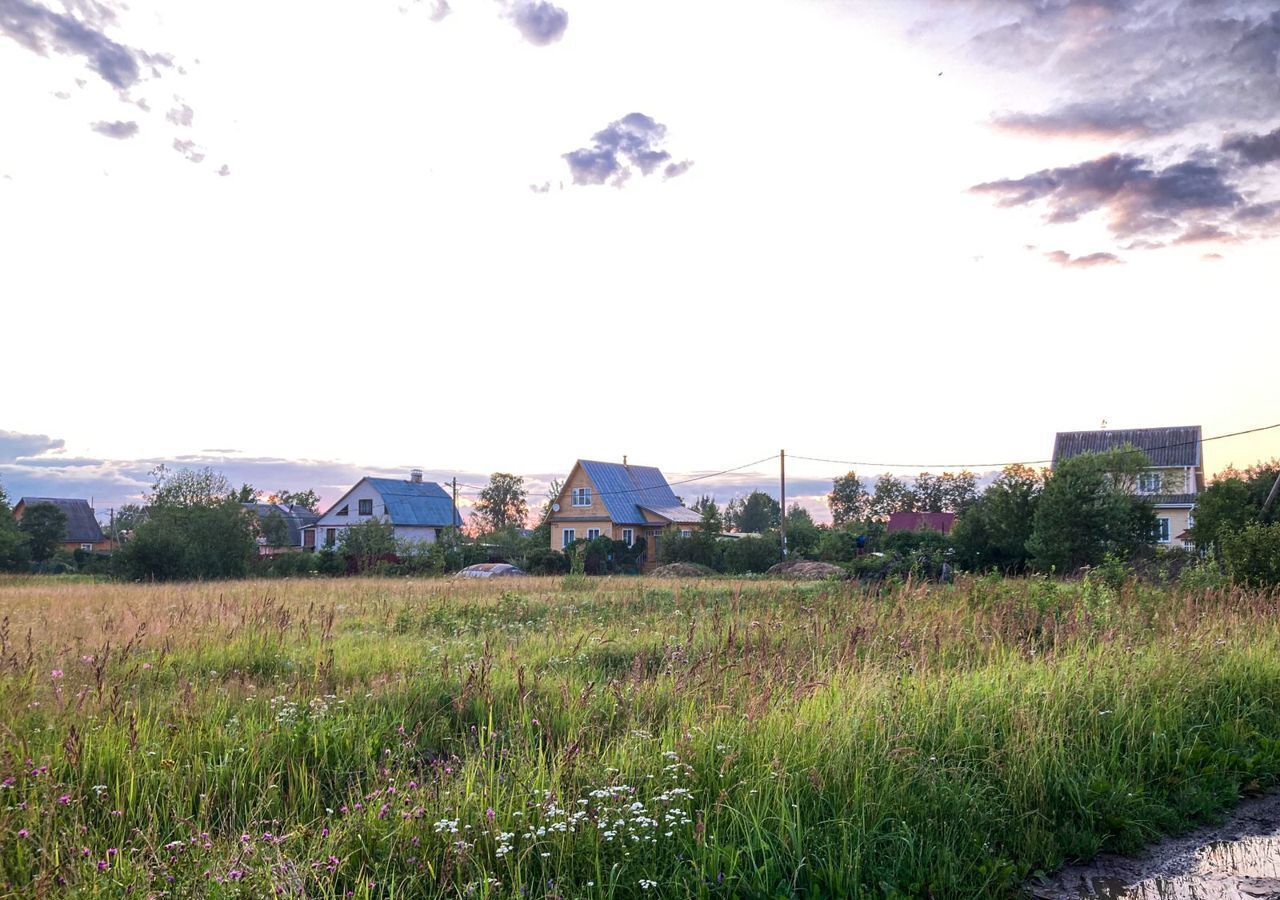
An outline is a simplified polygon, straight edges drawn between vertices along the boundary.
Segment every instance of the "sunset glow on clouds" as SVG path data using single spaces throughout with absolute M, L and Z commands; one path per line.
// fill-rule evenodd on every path
M 896 3 L 371 0 L 358 9 L 329 3 L 122 4 L 105 0 L 0 0 L 0 94 L 1 328 L 20 388 L 0 397 L 0 425 L 17 443 L 0 453 L 0 480 L 7 488 L 133 498 L 156 460 L 210 462 L 264 488 L 341 485 L 358 472 L 523 473 L 539 484 L 582 458 L 631 458 L 677 475 L 720 470 L 788 448 L 814 456 L 887 460 L 1041 459 L 1060 429 L 1201 424 L 1209 435 L 1276 421 L 1271 357 L 1280 185 L 1280 12 L 1252 0 L 924 0 Z M 1280 453 L 1266 435 L 1206 447 L 1210 468 Z M 817 497 L 835 467 L 796 463 L 797 496 Z

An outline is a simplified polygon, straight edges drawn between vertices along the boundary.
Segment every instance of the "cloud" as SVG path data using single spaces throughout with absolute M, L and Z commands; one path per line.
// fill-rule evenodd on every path
M 102 135 L 116 139 L 125 139 L 132 138 L 139 130 L 139 124 L 134 121 L 98 121 L 90 125 L 92 130 Z
M 182 127 L 191 127 L 194 117 L 194 110 L 189 105 L 183 104 L 171 110 L 166 114 L 166 118 L 169 123 Z
M 145 65 L 168 65 L 168 57 L 151 54 L 125 46 L 108 37 L 102 29 L 115 18 L 107 7 L 97 3 L 69 3 L 67 13 L 60 13 L 28 0 L 0 0 L 0 32 L 35 53 L 46 56 L 50 50 L 60 54 L 83 57 L 89 67 L 111 86 L 126 91 L 139 80 Z M 73 12 L 81 14 L 78 19 Z
M 1202 223 L 1191 226 L 1171 242 L 1176 245 L 1200 243 L 1238 243 L 1242 240 L 1240 234 L 1226 231 L 1217 225 L 1208 223 Z
M 451 8 L 447 0 L 434 0 L 429 18 L 434 22 L 440 22 L 451 13 Z
M 1114 254 L 1107 252 L 1096 252 L 1083 256 L 1073 257 L 1065 251 L 1057 250 L 1043 254 L 1046 258 L 1055 263 L 1066 268 L 1087 268 L 1110 265 L 1120 264 L 1124 261 Z
M 1176 230 L 1186 219 L 1226 213 L 1243 203 L 1243 197 L 1220 165 L 1210 160 L 1188 160 L 1160 168 L 1144 157 L 1125 154 L 1112 154 L 1071 166 L 1043 170 L 1015 179 L 1006 179 L 975 185 L 970 191 L 994 196 L 1001 207 L 1022 206 L 1043 201 L 1047 208 L 1046 221 L 1053 224 L 1073 222 L 1094 211 L 1106 212 L 1112 232 L 1122 238 L 1144 233 Z
M 1040 83 L 1055 100 L 1038 108 L 998 112 L 991 119 L 996 128 L 1046 139 L 1079 138 L 1109 141 L 1115 149 L 1109 156 L 983 183 L 973 189 L 993 196 L 1005 208 L 1043 201 L 1049 223 L 1073 222 L 1092 211 L 1104 210 L 1118 239 L 1146 233 L 1182 233 L 1224 224 L 1238 208 L 1266 205 L 1280 186 L 1249 170 L 1280 159 L 1280 15 L 1273 0 L 1166 0 L 1157 3 L 1126 0 L 948 0 L 928 6 L 936 14 L 923 31 L 958 35 L 967 54 L 985 64 Z M 1280 225 L 1266 218 L 1253 218 L 1254 238 L 1280 234 Z M 1222 145 L 1217 153 L 1203 149 L 1206 141 Z
M 217 174 L 222 177 L 230 176 L 231 170 L 227 164 L 223 164 L 217 171 Z
M 536 46 L 545 46 L 560 40 L 568 26 L 569 17 L 566 11 L 545 0 L 518 0 L 509 7 L 507 14 L 525 40 Z
M 1237 154 L 1246 165 L 1257 166 L 1280 160 L 1280 127 L 1271 132 L 1264 134 L 1239 134 L 1231 136 L 1223 142 L 1223 149 Z
M 635 169 L 646 177 L 664 166 L 664 178 L 679 176 L 693 164 L 691 160 L 673 164 L 671 154 L 660 146 L 666 139 L 666 127 L 645 114 L 633 112 L 593 135 L 593 146 L 572 151 L 563 155 L 569 167 L 573 182 L 580 185 L 604 185 L 622 186 Z
M 0 429 L 0 463 L 12 462 L 25 457 L 31 457 L 51 451 L 63 450 L 66 441 L 41 434 L 28 434 Z
M 172 145 L 174 150 L 182 154 L 185 158 L 194 163 L 201 163 L 205 158 L 206 154 L 198 149 L 194 141 L 175 138 Z

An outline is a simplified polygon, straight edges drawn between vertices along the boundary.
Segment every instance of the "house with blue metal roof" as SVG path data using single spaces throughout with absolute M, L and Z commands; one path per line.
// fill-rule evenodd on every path
M 371 521 L 390 523 L 397 540 L 420 543 L 432 543 L 440 539 L 450 526 L 462 526 L 462 521 L 449 494 L 439 484 L 422 481 L 422 471 L 414 469 L 407 480 L 365 477 L 350 489 L 313 524 L 303 530 L 303 547 L 310 548 L 335 546 L 345 528 Z
M 551 549 L 564 550 L 580 539 L 589 540 L 604 535 L 632 546 L 643 538 L 646 552 L 640 561 L 643 569 L 657 563 L 663 537 L 673 534 L 689 536 L 701 521 L 699 514 L 683 505 L 657 467 L 629 465 L 624 457 L 622 464 L 580 459 L 575 463 L 550 511 Z

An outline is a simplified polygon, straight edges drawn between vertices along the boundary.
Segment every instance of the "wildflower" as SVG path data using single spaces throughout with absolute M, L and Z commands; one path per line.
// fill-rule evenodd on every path
M 62 669 L 56 668 L 51 671 L 51 678 L 56 679 L 62 678 L 64 674 Z
M 60 805 L 70 805 L 71 799 L 69 795 L 64 794 L 59 797 L 57 801 Z
M 149 662 L 144 662 L 142 666 L 143 670 L 148 670 L 152 668 L 152 664 Z
M 29 834 L 28 829 L 22 828 L 17 833 L 19 838 L 26 838 Z
M 108 862 L 105 860 L 99 860 L 97 863 L 97 867 L 98 871 L 106 871 L 109 866 Z
M 491 808 L 487 808 L 485 814 L 487 819 L 492 822 L 495 818 L 496 814 L 494 809 L 490 807 Z
M 646 879 L 640 879 L 638 883 L 641 888 L 645 890 L 649 890 L 658 885 L 658 882 Z

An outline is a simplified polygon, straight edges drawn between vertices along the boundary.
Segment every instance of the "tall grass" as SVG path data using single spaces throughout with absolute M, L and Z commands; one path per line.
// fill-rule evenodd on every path
M 1280 597 L 1256 592 L 1186 593 L 1040 581 L 971 580 L 944 588 L 914 585 L 876 592 L 845 584 L 530 579 L 510 582 L 353 580 L 142 586 L 0 581 L 0 894 L 6 896 L 335 897 L 962 897 L 1015 895 L 1028 875 L 1104 849 L 1130 849 L 1272 785 L 1280 767 Z

